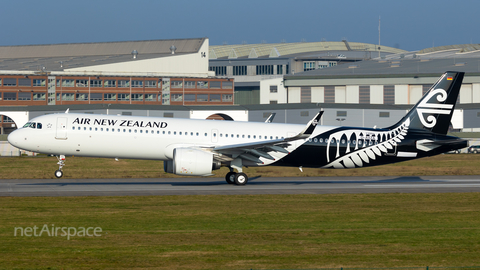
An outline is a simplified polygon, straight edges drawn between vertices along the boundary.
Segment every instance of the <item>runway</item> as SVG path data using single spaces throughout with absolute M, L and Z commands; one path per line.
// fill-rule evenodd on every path
M 210 195 L 215 194 L 219 195 L 264 194 L 317 194 L 362 193 L 427 193 L 450 192 L 480 192 L 480 175 L 473 176 L 451 176 L 365 177 L 290 177 L 284 178 L 252 177 L 246 186 L 228 185 L 223 178 L 166 178 L 132 179 L 22 179 L 0 180 L 0 196 L 119 196 L 128 195 L 132 196 L 159 195 Z

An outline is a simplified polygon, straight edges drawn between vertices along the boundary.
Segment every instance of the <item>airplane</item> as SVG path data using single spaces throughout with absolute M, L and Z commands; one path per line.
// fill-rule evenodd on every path
M 440 154 L 468 146 L 468 141 L 455 137 L 446 135 L 448 130 L 464 75 L 463 72 L 447 71 L 438 80 L 411 110 L 395 125 L 385 128 L 371 128 L 318 125 L 323 112 L 322 110 L 305 125 L 261 122 L 221 121 L 111 115 L 97 115 L 65 112 L 40 116 L 32 119 L 22 127 L 12 132 L 8 137 L 8 141 L 17 148 L 57 156 L 59 168 L 54 172 L 57 178 L 62 177 L 66 156 L 81 156 L 111 158 L 163 160 L 165 172 L 188 176 L 211 176 L 213 171 L 225 165 L 230 170 L 224 178 L 228 184 L 245 185 L 248 181 L 248 177 L 243 171 L 243 167 L 269 165 L 340 169 L 365 167 L 393 163 Z

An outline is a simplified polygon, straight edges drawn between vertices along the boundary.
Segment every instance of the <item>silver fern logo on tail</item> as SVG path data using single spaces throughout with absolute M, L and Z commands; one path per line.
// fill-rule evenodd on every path
M 420 120 L 423 125 L 427 128 L 433 128 L 437 122 L 437 118 L 432 114 L 442 114 L 449 115 L 454 105 L 450 104 L 428 103 L 432 98 L 436 96 L 436 100 L 439 102 L 444 102 L 447 98 L 447 92 L 443 89 L 438 88 L 432 91 L 418 104 L 417 108 L 417 112 Z M 428 115 L 426 118 L 423 116 Z
M 387 131 L 369 132 L 368 140 L 365 136 L 367 132 L 364 130 L 350 130 L 337 132 L 329 136 L 326 152 L 328 164 L 322 168 L 333 168 L 337 169 L 363 167 L 365 163 L 370 163 L 370 161 L 382 156 L 395 147 L 404 139 L 408 132 L 410 123 L 410 119 L 407 118 L 404 123 L 392 130 Z M 356 137 L 355 144 L 352 148 L 347 144 L 345 155 L 340 155 L 340 144 L 342 137 L 347 138 L 347 142 L 351 140 L 352 137 Z M 337 148 L 335 160 L 334 159 L 331 163 L 329 155 L 331 145 L 330 142 L 336 142 L 336 148 Z

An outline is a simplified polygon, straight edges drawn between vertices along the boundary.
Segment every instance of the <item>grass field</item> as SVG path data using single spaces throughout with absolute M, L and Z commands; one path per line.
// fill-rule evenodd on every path
M 273 166 L 248 168 L 244 170 L 250 177 L 260 175 L 266 177 L 305 176 L 395 176 L 418 175 L 480 175 L 480 155 L 470 154 L 451 154 L 437 156 L 382 166 L 341 170 L 304 168 L 302 173 L 298 168 L 278 167 Z M 67 157 L 66 164 L 64 168 L 64 178 L 153 178 L 178 177 L 172 174 L 168 174 L 163 171 L 163 162 L 147 160 L 120 160 L 96 158 L 72 157 Z M 0 179 L 30 178 L 47 179 L 54 178 L 54 172 L 58 167 L 56 157 L 16 157 L 0 158 Z M 227 167 L 213 172 L 215 177 L 224 177 L 228 171 Z
M 446 193 L 442 194 L 349 194 L 303 195 L 250 195 L 85 197 L 0 197 L 0 269 L 109 269 L 123 268 L 146 269 L 296 269 L 338 267 L 367 267 L 480 266 L 480 193 Z M 305 169 L 303 174 L 296 168 L 265 167 L 248 169 L 249 175 L 277 176 L 398 175 L 429 175 L 480 174 L 479 155 L 445 155 L 392 165 L 352 170 L 331 170 Z M 138 177 L 172 177 L 163 173 L 161 162 L 132 160 L 113 160 L 75 157 L 67 159 L 65 177 L 75 178 Z M 0 176 L 5 179 L 26 178 L 52 178 L 56 159 L 51 157 L 0 158 Z M 57 236 L 50 236 L 44 231 L 41 236 L 21 236 L 17 228 L 24 228 L 37 226 L 39 235 L 41 228 L 64 228 L 98 227 L 102 229 L 100 236 L 72 236 L 69 241 L 59 230 Z M 223 177 L 225 171 L 216 171 L 218 177 Z
M 478 193 L 452 193 L 448 194 L 366 194 L 342 195 L 180 196 L 107 197 L 0 198 L 2 209 L 0 220 L 0 268 L 47 268 L 51 269 L 96 268 L 220 269 L 266 269 L 344 267 L 479 266 L 480 264 L 480 197 Z M 49 227 L 102 227 L 101 237 L 49 237 L 45 232 L 41 237 L 14 236 L 14 227 L 42 227 L 45 223 Z

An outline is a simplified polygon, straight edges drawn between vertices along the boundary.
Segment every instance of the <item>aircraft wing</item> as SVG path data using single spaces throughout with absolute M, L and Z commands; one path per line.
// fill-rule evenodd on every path
M 323 114 L 323 110 L 315 115 L 315 116 L 306 126 L 301 132 L 294 136 L 288 137 L 282 139 L 268 140 L 249 143 L 230 145 L 217 146 L 210 149 L 212 152 L 216 153 L 215 158 L 221 161 L 230 161 L 238 157 L 247 160 L 258 163 L 265 163 L 265 159 L 272 162 L 280 159 L 291 152 L 296 149 L 290 142 L 308 138 L 313 132 Z

